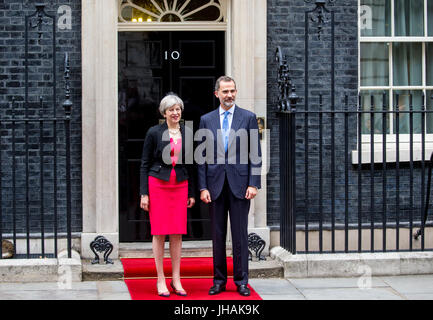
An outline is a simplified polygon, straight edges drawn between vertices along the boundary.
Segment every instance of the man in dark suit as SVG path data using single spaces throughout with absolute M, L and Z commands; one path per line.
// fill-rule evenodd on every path
M 257 194 L 258 190 L 261 186 L 261 154 L 256 115 L 234 104 L 237 92 L 235 81 L 231 77 L 223 76 L 217 80 L 215 88 L 215 95 L 220 101 L 219 108 L 201 117 L 200 129 L 206 132 L 206 148 L 203 149 L 202 154 L 207 160 L 198 165 L 198 182 L 201 193 L 200 197 L 203 202 L 208 203 L 212 227 L 214 274 L 214 284 L 209 291 L 210 296 L 225 291 L 227 280 L 226 243 L 227 220 L 230 215 L 230 221 L 233 251 L 233 263 L 234 281 L 238 288 L 238 292 L 244 296 L 250 296 L 248 285 L 248 215 L 250 207 L 250 202 Z

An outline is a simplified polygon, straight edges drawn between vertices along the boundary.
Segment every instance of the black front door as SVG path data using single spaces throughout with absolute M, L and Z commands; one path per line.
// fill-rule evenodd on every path
M 149 218 L 148 212 L 142 211 L 139 206 L 140 160 L 144 138 L 148 129 L 163 119 L 158 110 L 160 100 L 169 92 L 174 92 L 184 100 L 185 109 L 182 118 L 186 121 L 193 121 L 194 130 L 198 129 L 200 116 L 218 107 L 218 102 L 213 93 L 216 79 L 225 73 L 225 32 L 119 32 L 119 160 L 119 209 L 120 242 L 151 241 Z M 199 193 L 197 189 L 196 205 L 192 209 L 188 209 L 188 234 L 183 238 L 189 240 L 201 240 L 210 239 L 210 222 L 207 207 L 199 199 Z

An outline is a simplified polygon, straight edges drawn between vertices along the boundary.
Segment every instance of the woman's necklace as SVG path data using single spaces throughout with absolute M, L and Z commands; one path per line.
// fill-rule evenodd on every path
M 168 132 L 174 135 L 178 134 L 180 130 L 180 128 L 176 128 L 178 129 L 167 129 L 170 131 Z
M 176 145 L 178 141 L 176 138 L 178 135 L 179 137 L 180 132 L 180 128 L 172 129 L 169 128 L 168 130 L 171 137 L 172 139 L 173 137 L 173 141 Z

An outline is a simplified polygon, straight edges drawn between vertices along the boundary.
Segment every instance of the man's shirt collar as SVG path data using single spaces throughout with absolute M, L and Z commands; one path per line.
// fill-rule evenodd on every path
M 221 104 L 219 107 L 219 113 L 220 115 L 224 114 L 225 111 L 227 111 L 232 114 L 234 113 L 235 105 L 234 103 L 233 105 L 230 109 L 226 110 L 221 107 Z

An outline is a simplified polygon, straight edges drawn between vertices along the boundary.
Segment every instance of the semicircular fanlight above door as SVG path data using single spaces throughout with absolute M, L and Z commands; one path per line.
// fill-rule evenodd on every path
M 196 22 L 200 21 L 217 22 L 225 22 L 225 9 L 224 0 L 119 0 L 119 23 L 126 23 L 131 22 L 140 23 L 163 22 Z

